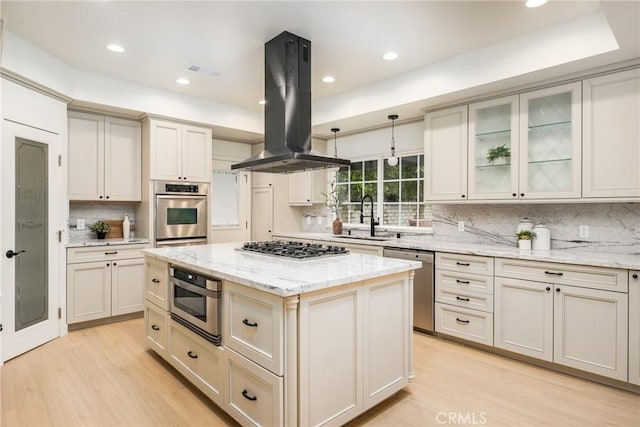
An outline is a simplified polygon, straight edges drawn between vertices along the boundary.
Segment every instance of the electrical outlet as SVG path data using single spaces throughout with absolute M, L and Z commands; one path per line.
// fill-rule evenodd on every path
M 589 226 L 587 225 L 580 225 L 579 228 L 579 237 L 582 238 L 588 238 L 589 236 Z
M 465 229 L 464 221 L 458 221 L 458 231 L 462 232 L 466 230 Z
M 85 229 L 85 219 L 77 219 L 77 221 L 76 226 L 77 230 L 81 231 Z

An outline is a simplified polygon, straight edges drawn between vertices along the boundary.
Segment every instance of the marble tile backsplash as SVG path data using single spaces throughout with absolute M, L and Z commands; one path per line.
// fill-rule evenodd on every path
M 123 220 L 125 213 L 128 214 L 131 223 L 132 237 L 135 236 L 135 213 L 136 203 L 122 202 L 94 203 L 77 203 L 71 202 L 69 206 L 69 242 L 75 242 L 95 238 L 95 233 L 89 230 L 89 226 L 99 220 Z M 85 219 L 85 230 L 77 230 L 76 225 L 78 219 Z M 147 236 L 137 236 L 141 238 Z
M 551 248 L 640 255 L 640 203 L 603 203 L 577 204 L 483 205 L 433 205 L 433 238 L 452 241 L 514 245 L 516 239 L 515 234 L 517 225 L 523 217 L 527 217 L 535 224 L 542 223 L 551 230 Z M 579 225 L 589 225 L 589 238 L 579 238 Z M 465 232 L 458 231 L 458 221 L 464 221 Z

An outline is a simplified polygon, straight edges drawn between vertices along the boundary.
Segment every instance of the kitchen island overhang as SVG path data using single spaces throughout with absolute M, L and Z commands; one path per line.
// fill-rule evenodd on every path
M 420 267 L 420 263 L 362 254 L 351 254 L 312 260 L 293 260 L 238 251 L 241 243 L 146 250 L 147 266 L 145 312 L 146 337 L 150 348 L 157 352 L 223 409 L 242 424 L 267 425 L 304 425 L 343 424 L 378 404 L 406 386 L 413 377 L 412 362 L 412 324 L 413 270 Z M 169 301 L 173 292 L 166 276 L 170 264 L 222 279 L 222 347 L 214 346 L 170 318 L 168 303 L 160 308 L 153 293 L 164 292 L 163 299 Z M 162 292 L 162 278 L 167 284 Z

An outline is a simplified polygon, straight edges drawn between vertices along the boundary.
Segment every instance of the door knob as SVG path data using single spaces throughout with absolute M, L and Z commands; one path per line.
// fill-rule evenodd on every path
M 26 252 L 26 250 L 22 250 L 15 252 L 12 250 L 8 250 L 5 254 L 8 259 L 9 257 L 9 259 L 19 255 L 22 253 Z

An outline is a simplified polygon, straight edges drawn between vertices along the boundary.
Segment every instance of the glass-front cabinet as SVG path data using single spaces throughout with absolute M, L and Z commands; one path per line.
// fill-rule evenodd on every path
M 520 126 L 519 195 L 520 199 L 577 198 L 581 197 L 581 83 L 578 82 L 520 94 Z
M 558 199 L 579 198 L 581 194 L 581 83 L 570 84 L 469 104 L 468 187 L 470 200 Z
M 510 199 L 517 198 L 518 186 L 518 95 L 469 104 L 469 145 L 468 149 L 469 181 L 468 191 L 470 200 L 479 199 Z

